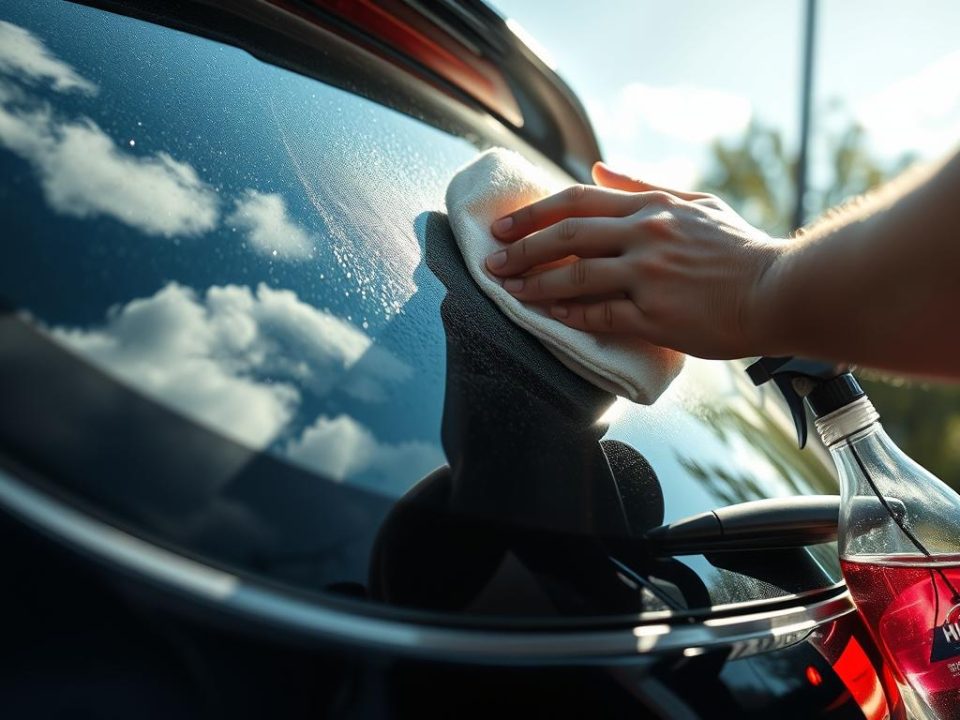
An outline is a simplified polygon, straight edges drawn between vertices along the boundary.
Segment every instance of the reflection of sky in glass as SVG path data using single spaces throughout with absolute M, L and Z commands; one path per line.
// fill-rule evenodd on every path
M 417 289 L 413 274 L 422 259 L 413 219 L 426 208 L 441 208 L 447 170 L 471 156 L 471 145 L 352 95 L 265 65 L 241 51 L 125 19 L 122 34 L 111 27 L 118 19 L 78 8 L 63 8 L 61 18 L 72 32 L 56 33 L 39 21 L 44 5 L 9 9 L 0 28 L 0 139 L 9 176 L 36 183 L 25 199 L 46 204 L 16 218 L 10 235 L 22 239 L 25 251 L 4 275 L 4 290 L 75 350 L 154 397 L 250 446 L 269 446 L 336 479 L 357 478 L 404 487 L 444 461 L 436 433 L 442 401 L 442 346 L 427 333 L 411 364 L 389 349 L 391 328 Z M 433 423 L 399 421 L 403 385 L 419 374 L 435 391 L 418 390 L 417 414 L 433 418 Z M 29 217 L 45 217 L 42 242 Z M 407 314 L 402 325 L 423 321 Z
M 440 209 L 447 178 L 476 151 L 469 143 L 350 93 L 263 64 L 242 51 L 131 20 L 71 6 L 57 6 L 67 33 L 52 29 L 41 4 L 4 6 L 0 66 L 0 159 L 19 212 L 10 219 L 10 237 L 18 239 L 16 260 L 0 266 L 1 287 L 59 339 L 111 373 L 157 399 L 247 445 L 268 448 L 333 479 L 361 483 L 397 496 L 445 459 L 439 443 L 447 342 L 438 311 L 444 288 L 423 263 L 415 220 L 425 210 Z M 834 489 L 818 464 L 792 449 L 790 432 L 732 365 L 693 361 L 665 396 L 650 409 L 620 401 L 607 437 L 626 441 L 647 456 L 663 483 L 668 519 L 755 497 Z

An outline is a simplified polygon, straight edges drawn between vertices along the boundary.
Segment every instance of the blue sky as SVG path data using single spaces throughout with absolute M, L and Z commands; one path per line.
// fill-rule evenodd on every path
M 504 16 L 515 19 L 552 56 L 559 72 L 587 105 L 607 159 L 614 164 L 667 184 L 693 184 L 703 168 L 710 139 L 738 134 L 752 116 L 782 129 L 789 144 L 796 143 L 798 123 L 797 91 L 800 75 L 800 42 L 804 3 L 799 0 L 732 0 L 724 3 L 706 0 L 649 1 L 492 0 Z M 855 118 L 866 127 L 873 151 L 890 160 L 909 150 L 932 158 L 956 148 L 960 139 L 960 5 L 956 0 L 926 0 L 910 3 L 881 0 L 820 0 L 815 86 L 819 138 L 823 138 L 828 119 Z M 843 101 L 843 110 L 829 115 L 823 112 L 833 98 Z

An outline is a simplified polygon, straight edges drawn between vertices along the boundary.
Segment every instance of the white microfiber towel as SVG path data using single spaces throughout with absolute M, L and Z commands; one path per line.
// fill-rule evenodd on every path
M 456 174 L 448 186 L 446 200 L 450 224 L 469 271 L 480 287 L 512 321 L 538 338 L 544 346 L 571 370 L 601 388 L 639 403 L 652 404 L 682 369 L 684 354 L 652 345 L 636 337 L 621 335 L 595 335 L 566 326 L 549 315 L 546 308 L 520 302 L 503 289 L 500 282 L 485 267 L 486 256 L 505 245 L 493 237 L 490 227 L 493 220 L 562 189 L 571 182 L 559 174 L 551 175 L 512 151 L 497 148 L 486 151 Z

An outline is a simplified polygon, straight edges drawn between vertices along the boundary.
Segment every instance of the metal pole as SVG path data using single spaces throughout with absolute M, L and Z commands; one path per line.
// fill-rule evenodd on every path
M 795 172 L 795 185 L 796 193 L 792 228 L 797 229 L 803 225 L 805 218 L 804 198 L 807 188 L 808 154 L 813 77 L 813 65 L 817 8 L 817 0 L 806 0 L 804 45 L 802 49 L 803 57 L 801 98 L 800 143 Z

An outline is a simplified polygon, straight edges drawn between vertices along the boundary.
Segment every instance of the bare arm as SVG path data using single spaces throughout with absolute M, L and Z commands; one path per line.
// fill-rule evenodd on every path
M 830 214 L 802 233 L 775 262 L 764 279 L 762 297 L 769 298 L 768 312 L 761 315 L 763 326 L 759 333 L 768 338 L 773 352 L 823 357 L 908 373 L 932 376 L 960 378 L 960 334 L 956 322 L 960 309 L 960 153 L 939 166 L 910 173 L 857 202 Z
M 860 201 L 833 212 L 794 239 L 783 241 L 768 238 L 713 195 L 668 190 L 627 178 L 598 164 L 593 173 L 600 187 L 577 187 L 530 205 L 493 224 L 493 232 L 509 246 L 488 258 L 488 270 L 504 279 L 504 287 L 523 301 L 553 300 L 552 313 L 559 322 L 594 332 L 636 333 L 655 343 L 705 357 L 728 358 L 755 355 L 796 354 L 926 375 L 960 378 L 960 340 L 953 331 L 953 318 L 960 306 L 960 161 L 959 154 L 937 168 L 899 180 Z

